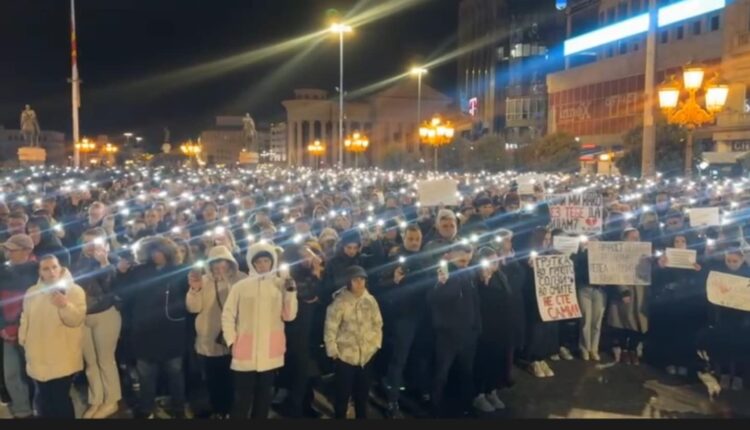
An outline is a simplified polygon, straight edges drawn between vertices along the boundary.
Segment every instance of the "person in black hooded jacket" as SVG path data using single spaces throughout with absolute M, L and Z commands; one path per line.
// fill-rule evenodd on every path
M 434 416 L 441 416 L 444 390 L 450 370 L 454 363 L 457 365 L 461 383 L 460 396 L 462 413 L 469 412 L 474 395 L 473 370 L 477 341 L 482 329 L 479 298 L 475 284 L 475 277 L 473 269 L 469 267 L 473 252 L 472 246 L 459 243 L 451 247 L 447 261 L 441 261 L 439 269 L 438 282 L 428 296 L 429 303 L 435 334 L 435 364 L 432 394 L 431 398 Z
M 369 237 L 364 241 L 359 231 L 355 229 L 350 229 L 343 233 L 340 240 L 336 246 L 336 252 L 334 257 L 326 264 L 324 277 L 322 281 L 321 296 L 322 305 L 326 306 L 331 303 L 333 293 L 346 283 L 343 274 L 348 267 L 356 266 L 360 266 L 370 271 L 379 267 L 385 260 L 380 240 L 373 240 Z
M 64 267 L 71 268 L 71 260 L 69 251 L 63 246 L 59 238 L 56 237 L 48 219 L 45 217 L 31 217 L 26 225 L 27 232 L 34 242 L 34 248 L 33 253 L 38 258 L 47 255 L 52 255 L 56 256 L 60 264 Z

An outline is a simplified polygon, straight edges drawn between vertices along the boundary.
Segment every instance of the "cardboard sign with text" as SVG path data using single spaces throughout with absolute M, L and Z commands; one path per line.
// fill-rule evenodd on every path
M 707 294 L 709 302 L 719 306 L 750 312 L 750 278 L 747 278 L 724 273 L 712 271 L 709 275 L 707 282 Z
M 641 285 L 646 286 L 651 284 L 651 266 L 652 244 L 648 242 L 600 242 L 596 241 L 588 243 L 589 271 L 590 284 L 595 285 Z
M 457 194 L 458 188 L 458 184 L 455 180 L 449 179 L 430 180 L 420 181 L 416 184 L 420 203 L 422 207 L 443 206 L 456 206 L 460 203 Z
M 708 207 L 706 208 L 691 208 L 689 213 L 690 227 L 713 226 L 717 226 L 721 225 L 719 207 Z
M 565 255 L 577 254 L 580 244 L 580 237 L 577 236 L 575 237 L 560 235 L 556 235 L 553 239 L 553 248 L 558 251 L 562 252 Z
M 537 302 L 540 315 L 543 321 L 555 321 L 580 318 L 581 313 L 577 298 L 575 284 L 575 276 L 573 263 L 567 255 L 550 255 L 534 257 L 534 270 Z
M 574 193 L 554 196 L 550 196 L 550 211 L 551 223 L 550 227 L 553 229 L 559 228 L 567 233 L 576 234 L 597 234 L 602 232 L 603 224 L 603 200 L 600 192 L 586 192 L 582 193 Z
M 667 263 L 666 267 L 670 268 L 689 269 L 693 270 L 697 260 L 697 252 L 694 250 L 685 249 L 667 248 L 665 252 Z

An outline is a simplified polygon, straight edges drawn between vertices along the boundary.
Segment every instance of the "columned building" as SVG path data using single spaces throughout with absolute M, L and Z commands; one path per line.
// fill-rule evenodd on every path
M 388 157 L 422 157 L 418 134 L 419 122 L 417 118 L 418 81 L 405 79 L 395 85 L 372 95 L 352 100 L 344 100 L 344 137 L 358 131 L 368 137 L 371 145 L 366 152 L 360 155 L 360 165 L 381 165 Z M 307 151 L 308 145 L 319 139 L 326 148 L 321 164 L 327 166 L 337 165 L 339 159 L 339 98 L 329 96 L 327 91 L 316 89 L 297 89 L 294 99 L 282 101 L 287 113 L 287 161 L 288 165 L 313 166 L 315 161 Z M 445 113 L 452 101 L 449 97 L 422 83 L 422 120 L 428 119 L 435 113 Z M 344 151 L 344 165 L 353 165 L 354 155 Z

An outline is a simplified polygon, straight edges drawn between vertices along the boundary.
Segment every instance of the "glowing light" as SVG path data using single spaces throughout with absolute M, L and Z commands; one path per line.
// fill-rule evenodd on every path
M 589 50 L 605 44 L 636 35 L 648 31 L 649 23 L 649 14 L 646 13 L 600 29 L 569 39 L 564 42 L 564 55 L 567 56 Z
M 661 27 L 667 26 L 678 22 L 684 20 L 724 8 L 726 5 L 726 0 L 686 0 L 660 8 L 658 12 L 658 26 Z

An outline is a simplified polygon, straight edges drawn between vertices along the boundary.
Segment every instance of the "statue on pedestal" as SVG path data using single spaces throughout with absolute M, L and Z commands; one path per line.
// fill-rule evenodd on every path
M 243 137 L 245 141 L 245 150 L 251 152 L 257 152 L 258 150 L 256 147 L 257 136 L 257 132 L 254 121 L 250 115 L 247 112 L 245 116 L 242 120 L 243 126 Z
M 41 132 L 38 120 L 35 111 L 31 109 L 30 105 L 26 105 L 24 110 L 22 111 L 20 121 L 20 127 L 26 146 L 35 148 L 39 146 L 39 139 Z

